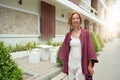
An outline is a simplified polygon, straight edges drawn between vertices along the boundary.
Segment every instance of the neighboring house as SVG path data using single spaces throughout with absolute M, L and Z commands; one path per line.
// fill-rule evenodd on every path
M 75 10 L 82 14 L 81 15 L 83 20 L 82 28 L 89 29 L 91 26 L 93 30 L 96 34 L 102 32 L 103 37 L 106 33 L 105 29 L 106 24 L 105 24 L 108 11 L 108 4 L 112 3 L 111 0 L 69 0 L 0 0 L 0 41 L 4 41 L 13 45 L 14 45 L 17 43 L 27 41 L 37 41 L 35 42 L 43 41 L 43 42 L 48 39 L 52 39 L 55 41 L 62 41 L 64 38 L 64 36 L 69 29 L 70 28 L 67 22 L 67 18 L 69 13 L 74 10 Z M 113 0 L 112 0 L 113 2 L 115 1 Z

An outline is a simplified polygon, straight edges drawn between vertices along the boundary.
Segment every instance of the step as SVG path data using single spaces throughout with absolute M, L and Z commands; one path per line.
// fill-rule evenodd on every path
M 68 76 L 64 77 L 66 78 L 63 78 L 63 80 L 68 80 Z
M 64 73 L 62 72 L 56 76 L 50 80 L 67 80 L 67 75 Z
M 28 80 L 49 80 L 61 73 L 61 66 L 57 65 L 59 64 L 52 63 L 48 60 L 49 61 L 40 61 L 40 62 L 35 64 L 31 63 L 29 63 L 28 58 L 29 57 L 20 57 L 22 58 L 18 58 L 14 60 L 23 71 L 23 72 L 27 74 L 24 74 L 25 79 Z

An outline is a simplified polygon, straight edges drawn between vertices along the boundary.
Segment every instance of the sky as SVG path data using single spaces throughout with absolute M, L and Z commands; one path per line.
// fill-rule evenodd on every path
M 117 0 L 116 3 L 116 5 L 120 6 L 120 0 Z

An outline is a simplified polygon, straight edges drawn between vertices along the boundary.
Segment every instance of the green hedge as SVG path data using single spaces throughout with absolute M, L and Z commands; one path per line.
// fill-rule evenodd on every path
M 91 30 L 90 34 L 92 38 L 93 44 L 94 44 L 95 52 L 97 52 L 101 50 L 101 47 L 96 35 L 95 34 L 92 30 Z
M 36 42 L 27 42 L 26 44 L 22 44 L 20 43 L 15 45 L 17 46 L 14 47 L 10 45 L 7 46 L 7 49 L 11 52 L 9 53 L 22 51 L 30 50 L 34 48 L 36 48 Z
M 62 42 L 54 42 L 50 39 L 48 39 L 46 43 L 48 45 L 57 46 L 61 46 Z
M 5 47 L 3 42 L 0 42 L 0 80 L 22 80 L 23 77 L 22 70 L 18 68 L 17 64 L 12 60 L 10 54 L 9 55 L 9 50 Z
M 104 41 L 101 35 L 99 34 L 98 33 L 97 38 L 100 44 L 100 47 L 104 47 Z

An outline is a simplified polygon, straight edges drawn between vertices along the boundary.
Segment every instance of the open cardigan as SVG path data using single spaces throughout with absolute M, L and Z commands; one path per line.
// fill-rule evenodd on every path
M 81 33 L 79 38 L 81 42 L 82 46 L 82 63 L 81 61 L 82 65 L 82 71 L 86 78 L 86 80 L 92 80 L 92 76 L 90 74 L 88 70 L 88 67 L 89 59 L 92 60 L 92 64 L 94 68 L 94 63 L 98 62 L 95 52 L 91 37 L 90 38 L 90 34 L 89 31 L 81 28 Z M 70 47 L 70 43 L 72 31 L 71 31 L 67 33 L 63 42 L 62 46 L 60 47 L 59 54 L 58 55 L 63 62 L 63 66 L 62 69 L 64 73 L 68 74 L 68 63 L 69 57 Z

